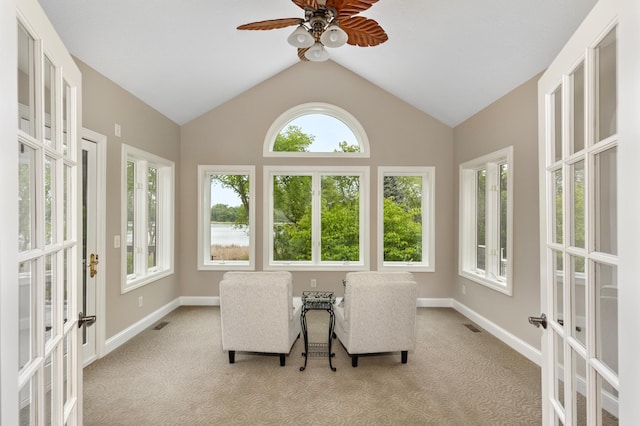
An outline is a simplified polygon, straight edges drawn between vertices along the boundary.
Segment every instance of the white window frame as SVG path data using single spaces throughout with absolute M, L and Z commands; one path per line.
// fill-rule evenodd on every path
M 281 114 L 273 123 L 268 130 L 266 134 L 263 146 L 263 156 L 266 157 L 331 157 L 370 158 L 369 140 L 363 127 L 355 117 L 347 111 L 337 106 L 327 103 L 313 102 L 295 106 Z M 311 114 L 324 114 L 335 118 L 343 122 L 353 133 L 360 146 L 360 152 L 285 152 L 273 151 L 273 146 L 277 136 L 285 127 L 289 123 L 299 117 Z
M 435 167 L 398 167 L 380 166 L 378 170 L 378 242 L 377 246 L 378 254 L 378 266 L 380 270 L 409 270 L 417 272 L 435 272 L 435 266 L 435 177 Z M 384 261 L 384 176 L 417 176 L 422 177 L 422 261 L 407 261 Z
M 513 292 L 512 268 L 513 262 L 513 240 L 512 236 L 513 218 L 513 177 L 514 173 L 513 160 L 513 145 L 461 164 L 459 172 L 460 186 L 459 211 L 459 275 L 473 281 L 510 296 Z M 499 243 L 499 203 L 500 199 L 499 182 L 499 165 L 506 163 L 508 168 L 507 183 L 507 228 L 506 272 L 504 278 L 499 276 L 500 271 L 496 269 L 499 262 L 490 262 L 488 257 L 497 255 Z M 476 269 L 477 254 L 476 245 L 477 232 L 476 205 L 477 183 L 477 170 L 487 169 L 485 204 L 485 215 L 486 257 L 485 270 Z
M 121 231 L 122 238 L 121 247 L 121 293 L 126 293 L 174 273 L 174 229 L 175 167 L 174 162 L 131 146 L 122 144 Z M 148 250 L 147 243 L 147 178 L 147 169 L 151 166 L 157 169 L 158 189 L 156 210 L 158 215 L 156 226 L 156 266 L 152 268 L 147 267 Z M 134 162 L 137 176 L 135 202 L 137 206 L 134 217 L 136 231 L 134 235 L 134 273 L 127 275 L 127 165 L 129 161 Z
M 255 187 L 255 166 L 251 165 L 198 165 L 198 185 L 199 191 L 198 204 L 198 270 L 255 270 L 255 200 L 256 196 Z M 249 257 L 249 261 L 219 260 L 212 260 L 210 255 L 211 245 L 210 209 L 211 201 L 211 193 L 210 178 L 215 175 L 249 175 L 249 181 Z
M 369 258 L 370 254 L 369 243 L 370 216 L 369 211 L 369 193 L 370 189 L 369 176 L 369 166 L 364 166 L 264 166 L 264 176 L 263 180 L 264 190 L 264 215 L 266 219 L 264 225 L 264 270 L 295 270 L 318 271 L 328 270 L 337 271 L 345 270 L 352 271 L 369 269 Z M 340 176 L 358 176 L 360 180 L 360 201 L 359 210 L 360 216 L 359 225 L 360 233 L 359 245 L 360 258 L 359 262 L 325 261 L 320 261 L 321 252 L 320 215 L 318 211 L 320 207 L 320 177 L 329 175 Z M 313 190 L 312 203 L 314 211 L 312 225 L 312 261 L 273 261 L 273 211 L 274 207 L 273 196 L 273 178 L 278 175 L 299 176 L 312 176 L 313 182 Z

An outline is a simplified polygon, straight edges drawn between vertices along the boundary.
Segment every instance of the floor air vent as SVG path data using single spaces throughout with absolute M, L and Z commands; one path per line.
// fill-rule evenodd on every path
M 470 330 L 475 333 L 479 333 L 480 331 L 479 329 L 472 324 L 464 324 L 464 326 L 468 328 Z
M 156 325 L 155 325 L 153 329 L 156 330 L 160 330 L 168 324 L 170 323 L 168 322 L 161 322 Z

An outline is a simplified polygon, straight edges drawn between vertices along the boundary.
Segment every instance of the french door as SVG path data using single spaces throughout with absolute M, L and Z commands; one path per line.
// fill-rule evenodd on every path
M 82 279 L 83 295 L 81 304 L 84 315 L 95 316 L 97 312 L 97 306 L 96 301 L 99 275 L 102 274 L 104 260 L 100 263 L 100 257 L 98 249 L 98 197 L 97 174 L 97 144 L 83 137 L 82 142 L 82 228 L 83 232 L 82 249 L 82 260 L 83 270 Z M 96 346 L 96 327 L 90 322 L 85 322 L 82 326 L 80 332 L 83 351 L 83 365 L 87 365 L 95 360 L 97 355 Z
M 82 298 L 80 251 L 81 230 L 80 226 L 81 208 L 78 196 L 80 173 L 78 136 L 81 122 L 81 77 L 78 69 L 56 34 L 36 0 L 17 0 L 17 41 L 18 111 L 17 124 L 18 196 L 18 252 L 18 317 L 18 386 L 15 390 L 18 394 L 17 419 L 10 419 L 10 424 L 29 425 L 76 425 L 82 423 L 82 358 L 78 328 L 79 302 Z M 3 405 L 3 411 L 17 408 Z
M 625 240 L 639 234 L 640 222 L 621 222 L 620 213 L 626 199 L 639 197 L 636 192 L 621 191 L 620 179 L 636 178 L 633 171 L 621 166 L 627 144 L 639 144 L 640 140 L 624 137 L 631 134 L 620 130 L 638 128 L 639 113 L 633 120 L 633 110 L 640 111 L 640 96 L 623 107 L 620 100 L 624 90 L 630 90 L 640 76 L 627 77 L 620 67 L 631 63 L 622 55 L 639 56 L 626 43 L 630 27 L 640 25 L 640 19 L 631 12 L 633 2 L 622 0 L 601 0 L 593 10 L 539 81 L 539 147 L 541 206 L 541 306 L 547 315 L 543 340 L 543 420 L 545 425 L 617 425 L 620 418 L 620 401 L 630 401 L 621 397 L 620 349 L 633 333 L 634 325 L 623 322 L 620 311 L 635 303 L 620 296 L 638 281 L 623 280 L 621 272 L 628 266 L 622 263 Z M 626 416 L 628 424 L 638 420 Z

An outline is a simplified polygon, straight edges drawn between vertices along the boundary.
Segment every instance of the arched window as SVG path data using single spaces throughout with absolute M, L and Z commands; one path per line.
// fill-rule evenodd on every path
M 264 156 L 277 157 L 332 157 L 336 156 L 347 157 L 369 157 L 369 145 L 366 133 L 358 121 L 347 111 L 334 105 L 323 103 L 306 103 L 292 108 L 280 115 L 274 122 L 266 134 L 264 145 Z

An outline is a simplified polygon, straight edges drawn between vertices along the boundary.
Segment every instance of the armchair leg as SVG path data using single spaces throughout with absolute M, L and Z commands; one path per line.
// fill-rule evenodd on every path
M 233 364 L 235 361 L 235 351 L 230 351 L 232 350 L 228 351 L 229 361 L 230 364 Z
M 403 364 L 406 364 L 408 359 L 408 351 L 401 351 L 401 360 Z
M 280 360 L 280 366 L 283 367 L 285 366 L 285 356 L 284 354 L 280 354 L 279 356 Z
M 351 357 L 352 363 L 352 367 L 357 367 L 358 363 L 358 356 L 356 355 L 352 355 Z

